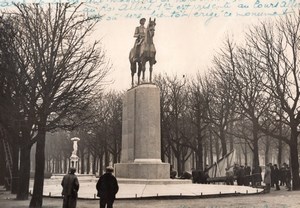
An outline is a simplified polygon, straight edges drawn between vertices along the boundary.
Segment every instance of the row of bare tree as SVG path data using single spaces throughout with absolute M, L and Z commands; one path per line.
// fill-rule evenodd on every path
M 98 41 L 91 42 L 90 35 L 98 21 L 79 12 L 81 5 L 77 6 L 69 4 L 51 4 L 43 6 L 36 4 L 18 4 L 12 12 L 2 13 L 0 20 L 0 89 L 1 103 L 0 128 L 5 131 L 12 148 L 13 168 L 13 178 L 12 189 L 17 195 L 17 199 L 28 199 L 30 167 L 30 152 L 32 145 L 36 143 L 36 151 L 35 174 L 33 192 L 29 207 L 42 207 L 45 161 L 45 142 L 46 132 L 55 131 L 59 129 L 72 129 L 83 124 L 93 116 L 88 109 L 92 107 L 94 98 L 98 98 L 105 78 L 110 68 L 109 62 L 107 61 Z

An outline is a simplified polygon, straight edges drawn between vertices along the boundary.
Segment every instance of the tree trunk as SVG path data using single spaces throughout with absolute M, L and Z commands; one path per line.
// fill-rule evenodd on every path
M 220 133 L 220 137 L 222 152 L 222 156 L 225 156 L 227 153 L 226 137 L 224 130 L 222 129 Z
M 217 138 L 215 138 L 215 143 L 216 157 L 216 162 L 219 158 L 220 160 L 220 156 L 219 143 L 219 139 Z
M 168 157 L 168 163 L 172 165 L 173 164 L 172 161 L 172 149 L 170 144 L 168 147 L 169 156 Z
M 105 163 L 105 167 L 109 166 L 109 153 L 106 147 L 105 150 L 105 157 L 104 155 Z
M 201 170 L 203 170 L 205 166 L 207 161 L 208 161 L 208 154 L 207 143 L 205 140 L 204 146 L 204 150 L 203 150 L 204 152 L 203 156 L 204 154 L 202 165 L 203 163 L 203 166 Z
M 11 193 L 13 194 L 17 194 L 18 190 L 19 168 L 18 166 L 19 162 L 19 145 L 15 144 L 16 145 L 11 145 L 12 155 L 12 172 L 11 189 Z
M 181 169 L 182 175 L 184 171 L 185 173 L 185 162 L 184 157 L 181 153 L 180 161 L 181 167 Z
M 299 162 L 298 147 L 298 136 L 297 127 L 296 127 L 292 129 L 291 130 L 290 150 L 291 165 L 292 173 L 292 178 L 293 178 L 292 182 L 293 190 L 300 190 L 300 186 L 299 169 Z
M 17 194 L 16 198 L 19 200 L 27 200 L 29 195 L 29 191 L 30 173 L 30 159 L 31 145 L 24 145 L 20 150 L 20 166 L 19 181 Z
M 282 150 L 283 146 L 281 138 L 278 142 L 278 152 L 277 159 L 278 167 L 281 167 L 282 161 Z
M 230 142 L 229 146 L 230 150 L 230 152 L 233 151 L 234 147 L 234 141 L 233 136 L 230 136 L 229 142 Z M 229 125 L 230 132 L 233 132 L 233 124 L 232 121 Z
M 267 136 L 265 148 L 265 165 L 269 163 L 270 163 L 269 157 L 270 147 L 270 140 L 268 136 Z
M 203 170 L 203 148 L 202 139 L 198 139 L 197 142 L 198 140 L 198 146 L 196 154 L 196 159 L 197 157 L 196 161 L 197 161 L 196 167 L 197 171 L 199 168 L 199 170 Z
M 258 139 L 259 141 L 258 136 L 258 123 L 255 121 L 253 121 L 253 132 L 252 130 L 253 138 L 253 165 L 254 167 L 258 167 L 259 165 L 259 154 Z
M 164 164 L 165 160 L 165 156 L 164 151 L 163 151 L 165 143 L 164 145 L 164 142 L 163 135 L 161 132 L 161 150 L 160 148 L 161 156 L 161 160 Z
M 40 128 L 44 130 L 40 130 L 37 141 L 36 150 L 36 158 L 39 158 L 36 160 L 36 164 L 34 182 L 33 193 L 32 198 L 30 202 L 30 208 L 38 208 L 42 207 L 43 201 L 43 197 L 44 177 L 45 157 L 45 132 L 44 128 Z
M 0 170 L 3 170 L 1 171 L 0 172 L 0 185 L 4 185 L 5 181 L 5 171 L 6 173 L 5 159 L 4 148 L 2 140 L 1 142 L 2 137 L 0 140 Z M 0 135 L 1 137 L 1 133 Z
M 213 163 L 213 145 L 212 136 L 212 132 L 210 131 L 209 137 L 210 141 L 209 141 L 210 155 L 210 165 L 214 164 Z
M 247 164 L 248 166 L 248 155 L 247 144 L 246 141 L 244 145 L 245 151 L 245 155 L 244 153 L 245 157 L 245 166 Z
M 90 151 L 88 147 L 87 152 L 87 160 L 86 169 L 86 173 L 89 174 L 90 172 Z
M 80 156 L 81 164 L 80 162 L 81 166 L 80 168 L 78 166 L 78 172 L 79 174 L 79 169 L 81 170 L 81 174 L 84 174 L 85 165 L 84 164 L 85 159 L 84 156 L 84 150 L 83 148 L 80 152 L 81 154 L 81 158 Z
M 64 159 L 64 168 L 63 173 L 66 174 L 68 169 L 68 160 L 66 156 Z
M 96 164 L 97 158 L 94 154 L 92 157 L 92 174 L 96 174 Z
M 180 154 L 176 153 L 178 154 L 174 154 L 177 162 L 177 172 L 178 174 L 176 175 L 181 176 L 182 174 L 182 168 Z
M 103 173 L 103 153 L 100 158 L 100 164 L 99 171 L 99 175 L 100 177 Z

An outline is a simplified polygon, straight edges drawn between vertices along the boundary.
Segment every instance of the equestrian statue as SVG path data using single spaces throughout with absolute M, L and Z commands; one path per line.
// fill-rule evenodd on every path
M 134 46 L 131 50 L 129 55 L 129 59 L 131 67 L 132 85 L 133 87 L 134 85 L 134 74 L 136 73 L 137 67 L 138 65 L 138 86 L 140 83 L 140 76 L 142 72 L 142 80 L 145 81 L 145 78 L 146 62 L 149 62 L 149 67 L 150 75 L 149 80 L 151 84 L 152 80 L 152 74 L 153 66 L 156 62 L 155 58 L 156 52 L 155 47 L 153 42 L 154 32 L 155 32 L 156 20 L 151 20 L 151 18 L 150 17 L 149 22 L 146 29 L 144 25 L 147 19 L 143 18 L 141 19 L 140 20 L 140 26 L 136 27 L 135 31 L 134 36 L 136 39 Z

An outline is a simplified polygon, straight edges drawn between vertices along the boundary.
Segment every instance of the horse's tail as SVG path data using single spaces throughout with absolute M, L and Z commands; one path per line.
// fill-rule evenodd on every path
M 134 54 L 134 49 L 133 47 L 130 51 L 129 55 L 129 59 L 130 63 L 133 63 L 135 52 Z

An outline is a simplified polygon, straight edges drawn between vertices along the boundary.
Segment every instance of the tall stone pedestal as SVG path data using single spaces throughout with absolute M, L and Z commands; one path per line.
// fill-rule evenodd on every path
M 155 84 L 143 84 L 128 90 L 123 99 L 122 142 L 121 163 L 115 165 L 115 174 L 117 178 L 140 179 L 170 179 L 170 164 L 161 162 L 161 140 L 160 117 L 160 90 Z

